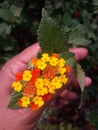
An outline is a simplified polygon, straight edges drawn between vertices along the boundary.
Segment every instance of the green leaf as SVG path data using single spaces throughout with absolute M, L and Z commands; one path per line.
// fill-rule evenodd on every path
M 0 18 L 1 18 L 6 21 L 11 22 L 12 20 L 13 15 L 11 11 L 7 9 L 2 9 L 4 8 L 0 9 Z
M 6 29 L 6 34 L 10 34 L 11 32 L 12 26 L 10 24 Z
M 11 99 L 8 105 L 8 108 L 14 109 L 18 109 L 21 108 L 17 103 L 19 98 L 23 97 L 22 96 L 22 93 L 20 92 L 15 92 L 15 90 L 12 94 Z
M 65 26 L 71 26 L 72 24 L 72 19 L 69 13 L 68 12 L 64 14 L 63 18 L 63 22 Z
M 60 56 L 66 60 L 66 64 L 70 66 L 71 67 L 73 67 L 75 63 L 75 59 L 73 54 L 69 52 L 63 52 L 65 53 L 60 53 Z
M 21 15 L 21 13 L 23 9 L 22 7 L 19 7 L 15 5 L 12 5 L 10 8 L 11 12 L 12 12 L 14 17 L 20 17 Z
M 94 6 L 98 6 L 98 0 L 93 0 L 93 4 Z
M 84 71 L 78 63 L 76 63 L 75 66 L 77 79 L 79 83 L 82 93 L 83 92 L 85 84 L 85 72 Z
M 87 112 L 86 113 L 86 120 L 96 126 L 97 124 L 98 126 L 98 111 L 89 111 Z
M 0 34 L 3 38 L 6 34 L 7 35 L 11 33 L 11 25 L 8 25 L 8 24 L 4 22 L 0 24 Z
M 44 8 L 42 11 L 42 17 L 39 28 L 38 33 L 38 40 L 40 44 L 42 51 L 43 52 L 51 53 L 56 52 L 54 53 L 59 53 L 63 52 L 68 51 L 67 43 L 65 38 L 64 35 L 64 34 L 61 30 L 53 20 L 52 18 L 48 16 L 47 12 L 46 12 Z
M 78 37 L 74 39 L 68 41 L 68 43 L 71 43 L 73 45 L 81 45 L 86 46 L 90 44 L 92 42 L 90 40 L 80 37 Z

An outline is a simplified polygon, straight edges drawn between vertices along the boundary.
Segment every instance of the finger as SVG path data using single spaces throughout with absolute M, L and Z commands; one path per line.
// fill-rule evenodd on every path
M 13 59 L 16 60 L 17 60 L 21 62 L 26 63 L 31 60 L 31 58 L 35 57 L 40 50 L 40 48 L 39 43 L 36 43 L 30 46 L 24 50 Z
M 92 79 L 90 77 L 86 77 L 86 81 L 85 86 L 87 87 L 91 85 L 92 83 Z
M 13 58 L 6 63 L 2 69 L 0 73 L 0 80 L 1 84 L 5 84 L 6 87 L 7 85 L 9 90 L 9 87 L 11 90 L 11 86 L 10 88 L 12 82 L 13 81 L 15 80 L 15 74 L 18 72 L 20 72 L 27 68 L 27 64 L 30 60 L 31 58 L 35 57 L 40 50 L 39 44 L 37 43 L 33 45 L 32 45 L 23 51 Z M 5 81 L 4 79 L 5 77 Z
M 87 87 L 91 85 L 92 83 L 92 79 L 91 78 L 86 76 L 85 79 L 85 87 Z M 71 81 L 72 86 L 78 88 L 76 87 L 80 87 L 79 83 L 76 77 L 75 76 L 72 82 Z
M 77 95 L 73 92 L 68 90 L 64 90 L 60 95 L 60 97 L 65 98 L 65 100 L 72 100 L 77 98 Z
M 26 70 L 27 64 L 31 59 L 31 58 L 35 57 L 40 50 L 40 47 L 38 43 L 37 43 L 33 45 L 32 45 L 24 50 L 13 58 L 7 62 L 3 68 L 2 67 L 2 71 L 3 71 L 10 74 L 10 72 L 13 76 L 14 74 L 15 76 L 16 72 L 23 71 L 25 68 Z
M 69 51 L 75 54 L 75 58 L 77 61 L 80 60 L 84 59 L 88 54 L 88 50 L 85 48 L 70 48 Z

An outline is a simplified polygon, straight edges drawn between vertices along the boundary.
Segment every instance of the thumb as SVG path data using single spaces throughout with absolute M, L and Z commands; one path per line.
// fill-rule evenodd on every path
M 18 60 L 19 62 L 23 62 L 24 64 L 29 63 L 27 62 L 31 60 L 31 58 L 35 57 L 40 50 L 40 48 L 39 43 L 36 43 L 32 45 L 27 48 L 16 56 L 13 60 Z
M 2 72 L 7 74 L 7 77 L 9 73 L 10 74 L 14 75 L 17 73 L 15 72 L 24 71 L 22 70 L 26 69 L 27 65 L 26 65 L 31 59 L 31 58 L 35 57 L 40 50 L 40 47 L 38 43 L 34 43 L 36 44 L 32 45 L 24 50 L 20 53 L 7 62 L 2 69 L 1 72 L 4 71 Z
M 6 86 L 6 88 L 7 90 L 7 86 L 9 90 L 9 87 L 11 84 L 14 79 L 15 81 L 15 74 L 18 72 L 20 72 L 26 69 L 27 67 L 27 65 L 26 65 L 30 60 L 31 58 L 35 57 L 40 50 L 40 47 L 38 43 L 34 43 L 36 44 L 30 46 L 30 47 L 27 48 L 23 51 L 7 62 L 6 63 L 3 67 L 0 72 L 0 83 L 3 84 L 5 87 L 3 89 L 5 89 Z

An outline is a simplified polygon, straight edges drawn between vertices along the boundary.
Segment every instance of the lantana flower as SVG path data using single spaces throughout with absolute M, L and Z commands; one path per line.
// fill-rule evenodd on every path
M 43 53 L 40 58 L 38 58 L 36 57 L 31 60 L 30 63 L 29 69 L 25 70 L 23 71 L 25 72 L 18 72 L 16 75 L 16 79 L 12 84 L 12 88 L 13 88 L 15 92 L 20 93 L 21 95 L 17 101 L 17 105 L 20 107 L 26 108 L 29 107 L 34 110 L 37 110 L 45 104 L 46 100 L 49 100 L 56 91 L 60 89 L 68 82 L 68 78 L 66 74 L 70 72 L 70 68 L 71 67 L 67 66 L 65 59 L 61 58 L 59 54 L 55 53 L 54 53 L 50 55 L 47 53 Z

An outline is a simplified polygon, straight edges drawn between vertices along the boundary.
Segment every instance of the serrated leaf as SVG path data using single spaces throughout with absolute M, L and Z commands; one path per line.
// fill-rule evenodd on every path
M 39 28 L 38 33 L 38 40 L 40 44 L 42 51 L 43 52 L 54 53 L 52 52 L 59 53 L 63 52 L 68 51 L 67 43 L 63 33 L 61 30 L 53 20 L 52 18 L 48 16 L 47 12 L 46 12 L 44 8 L 42 11 L 42 17 Z
M 82 92 L 83 92 L 85 84 L 85 72 L 84 71 L 78 63 L 75 64 L 76 72 L 77 79 L 78 81 Z
M 22 96 L 22 93 L 20 92 L 15 92 L 15 90 L 12 94 L 10 101 L 8 105 L 8 108 L 14 109 L 18 109 L 21 108 L 17 103 L 19 98 L 23 97 Z
M 73 67 L 75 63 L 75 61 L 74 54 L 73 54 L 69 52 L 62 52 L 64 53 L 60 53 L 60 56 L 66 60 L 66 64 L 70 66 L 71 67 Z

